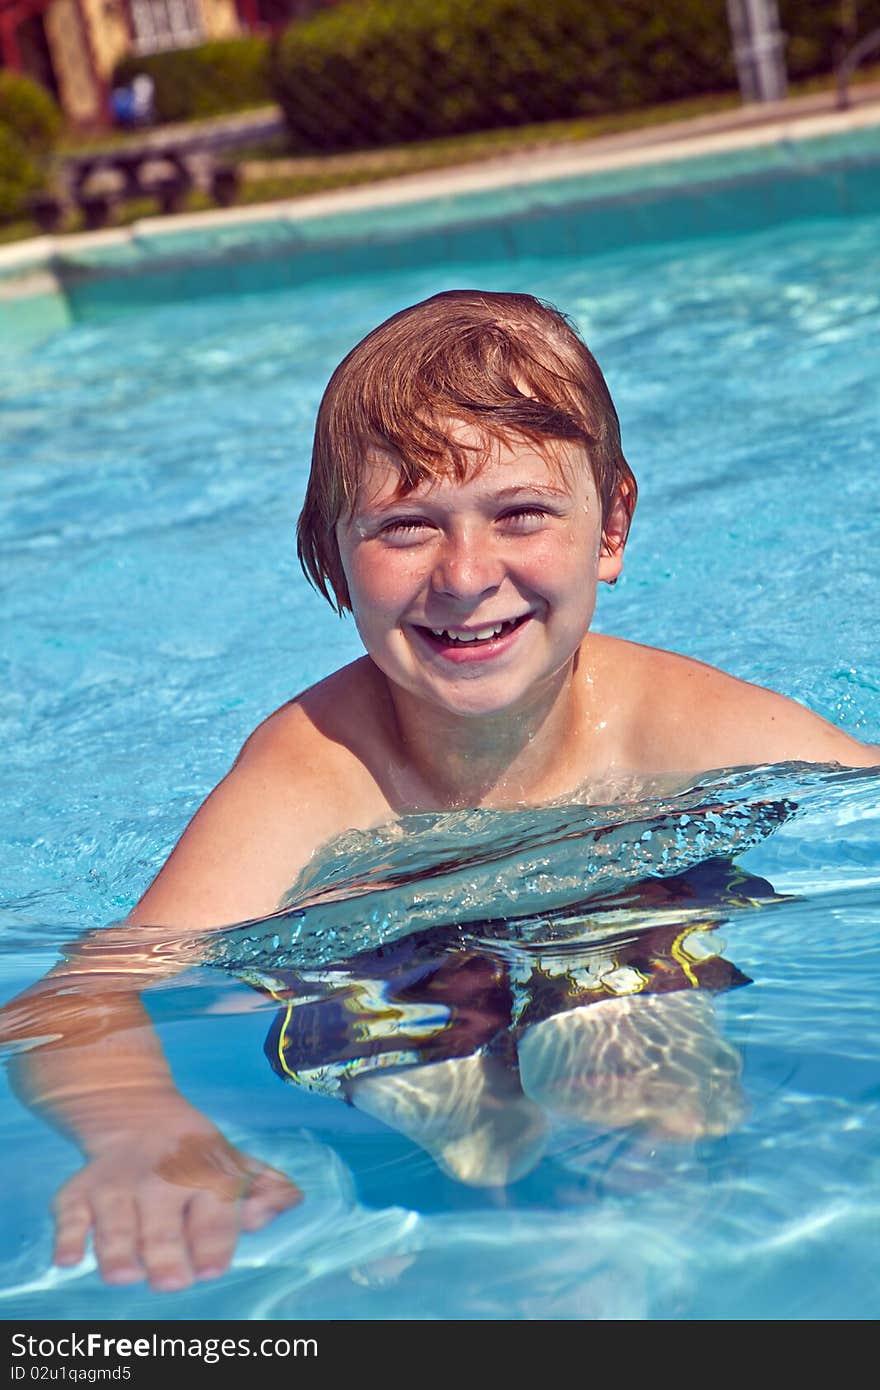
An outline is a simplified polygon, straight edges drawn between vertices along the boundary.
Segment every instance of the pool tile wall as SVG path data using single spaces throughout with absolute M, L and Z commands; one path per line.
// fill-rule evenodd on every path
M 0 259 L 0 346 L 33 342 L 73 321 L 100 319 L 156 304 L 200 297 L 259 293 L 318 280 L 432 265 L 453 266 L 475 260 L 595 256 L 628 247 L 688 239 L 736 235 L 797 219 L 839 218 L 880 213 L 880 126 L 804 142 L 785 141 L 711 155 L 394 204 L 316 217 L 303 216 L 296 204 L 281 205 L 269 215 L 198 225 L 161 222 L 62 243 L 34 243 L 40 257 L 31 265 L 14 256 L 4 270 Z

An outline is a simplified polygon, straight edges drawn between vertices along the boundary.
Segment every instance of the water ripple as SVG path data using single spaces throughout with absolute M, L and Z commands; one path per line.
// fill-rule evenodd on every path
M 650 877 L 671 877 L 715 856 L 733 857 L 758 844 L 800 809 L 821 806 L 865 785 L 876 787 L 876 770 L 788 763 L 763 768 L 722 770 L 675 795 L 610 806 L 563 805 L 510 811 L 481 809 L 406 817 L 372 832 L 353 832 L 332 843 L 301 875 L 278 914 L 222 930 L 209 942 L 208 959 L 232 969 L 266 969 L 323 965 L 427 929 L 448 924 L 490 924 L 521 939 L 547 934 L 547 916 Z

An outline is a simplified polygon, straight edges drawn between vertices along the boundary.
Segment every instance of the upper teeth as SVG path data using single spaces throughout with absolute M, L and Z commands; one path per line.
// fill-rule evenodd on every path
M 439 638 L 446 638 L 451 641 L 458 641 L 465 642 L 477 640 L 485 640 L 499 634 L 504 626 L 503 622 L 488 627 L 466 631 L 458 631 L 431 628 L 432 633 Z

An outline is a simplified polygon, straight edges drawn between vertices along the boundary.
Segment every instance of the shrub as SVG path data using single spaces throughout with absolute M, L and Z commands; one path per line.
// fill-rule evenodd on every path
M 341 149 L 598 113 L 729 88 L 736 84 L 723 0 L 681 0 L 663 5 L 651 0 L 482 0 L 351 0 L 286 29 L 273 56 L 273 83 L 295 143 L 300 149 Z
M 39 189 L 42 183 L 42 173 L 23 143 L 7 125 L 0 125 L 0 222 L 9 220 L 26 213 L 28 197 Z
M 794 80 L 810 77 L 830 71 L 840 59 L 844 51 L 852 47 L 857 40 L 880 25 L 880 0 L 858 0 L 857 4 L 848 5 L 840 1 L 805 4 L 800 0 L 779 0 L 780 22 L 786 37 L 786 53 L 789 76 Z
M 0 70 L 0 222 L 26 214 L 28 197 L 38 191 L 43 184 L 50 155 L 61 129 L 62 117 L 51 95 L 37 83 L 16 73 Z
M 198 47 L 141 56 L 128 56 L 117 65 L 113 78 L 113 85 L 127 85 L 137 73 L 147 73 L 154 80 L 156 112 L 160 121 L 176 121 L 221 114 L 271 102 L 273 98 L 268 75 L 268 44 L 265 38 L 253 35 L 237 39 L 212 42 Z
M 725 0 L 348 0 L 287 28 L 273 53 L 272 80 L 295 146 L 302 150 L 333 150 L 394 143 L 538 121 L 594 115 L 737 88 Z M 779 0 L 791 77 L 804 77 L 833 68 L 844 36 L 846 7 L 838 0 Z M 858 0 L 858 27 L 861 34 L 880 22 L 880 0 Z
M 37 159 L 46 157 L 52 150 L 60 133 L 62 120 L 60 112 L 50 93 L 38 83 L 16 73 L 0 70 L 0 125 L 9 128 L 29 153 Z

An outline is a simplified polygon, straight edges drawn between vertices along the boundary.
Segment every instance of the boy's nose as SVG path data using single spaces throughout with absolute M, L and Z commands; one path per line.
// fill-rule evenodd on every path
M 438 558 L 433 580 L 435 590 L 448 596 L 462 599 L 473 600 L 498 588 L 503 579 L 503 568 L 489 538 L 482 533 L 448 537 Z

